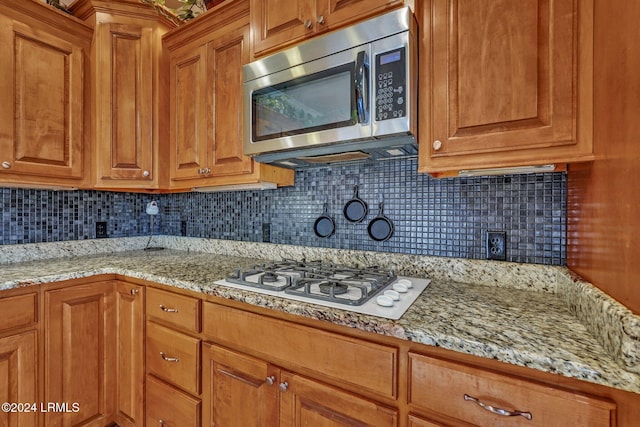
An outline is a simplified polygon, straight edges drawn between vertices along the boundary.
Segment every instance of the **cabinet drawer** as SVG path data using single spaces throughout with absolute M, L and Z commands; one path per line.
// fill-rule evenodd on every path
M 151 426 L 176 427 L 195 427 L 200 426 L 200 418 L 201 404 L 200 400 L 178 390 L 151 376 L 147 376 L 146 407 L 146 425 Z
M 151 322 L 147 322 L 146 355 L 146 363 L 147 371 L 193 394 L 198 394 L 200 390 L 199 384 L 200 362 L 200 340 Z
M 302 372 L 311 370 L 324 379 L 331 379 L 392 398 L 397 397 L 397 348 L 378 344 L 280 320 L 211 303 L 204 303 L 203 332 L 213 341 L 259 357 L 273 363 L 297 369 Z
M 37 293 L 29 293 L 29 294 L 0 298 L 0 328 L 0 332 L 11 329 L 33 325 L 37 322 Z
M 153 288 L 147 288 L 146 309 L 148 318 L 172 325 L 193 332 L 200 332 L 200 306 L 201 302 L 199 299 Z
M 475 425 L 507 426 L 596 426 L 601 427 L 610 426 L 616 409 L 613 403 L 602 399 L 544 385 L 517 378 L 431 357 L 409 353 L 409 403 L 415 408 L 459 419 Z M 531 421 L 520 415 L 514 416 L 497 415 L 481 407 L 478 403 L 509 411 L 521 411 L 531 415 Z M 474 402 L 471 398 L 479 400 Z

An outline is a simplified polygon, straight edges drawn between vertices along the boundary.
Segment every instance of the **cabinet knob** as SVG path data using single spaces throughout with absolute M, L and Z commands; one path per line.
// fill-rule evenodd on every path
M 268 376 L 265 380 L 266 383 L 271 386 L 272 385 L 275 383 L 275 376 Z
M 139 293 L 139 289 L 131 289 L 130 291 L 131 295 L 135 296 Z
M 144 170 L 142 175 L 145 177 L 149 177 L 150 176 L 150 172 L 146 170 Z
M 279 384 L 279 387 L 282 392 L 286 392 L 288 388 L 289 385 L 288 382 L 285 381 L 285 382 Z
M 322 15 L 320 15 L 317 19 L 317 23 L 321 25 L 325 23 L 325 17 Z
M 10 169 L 11 167 L 11 163 L 9 162 L 4 161 L 1 165 L 2 165 L 2 168 L 6 169 Z
M 439 151 L 442 147 L 442 142 L 439 140 L 435 140 L 432 145 L 432 146 L 435 151 Z
M 163 427 L 165 424 L 164 420 L 160 419 L 157 421 L 159 422 L 159 426 Z
M 313 27 L 313 23 L 312 22 L 310 19 L 307 19 L 304 23 L 305 28 L 307 29 L 311 29 Z

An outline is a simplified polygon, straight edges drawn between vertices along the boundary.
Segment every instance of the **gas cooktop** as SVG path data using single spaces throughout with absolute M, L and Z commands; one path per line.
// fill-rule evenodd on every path
M 239 288 L 292 300 L 301 301 L 323 306 L 335 308 L 392 319 L 399 319 L 430 283 L 430 279 L 401 277 L 395 275 L 393 271 L 383 270 L 376 267 L 356 268 L 319 261 L 282 260 L 278 262 L 271 262 L 257 265 L 252 268 L 237 270 L 224 280 L 215 283 L 234 288 Z

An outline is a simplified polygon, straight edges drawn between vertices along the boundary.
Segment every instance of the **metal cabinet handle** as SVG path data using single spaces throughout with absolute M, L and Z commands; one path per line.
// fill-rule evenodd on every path
M 160 306 L 159 304 L 160 309 L 165 312 L 170 313 L 178 313 L 178 309 L 177 308 L 173 308 L 167 307 L 161 304 Z
M 276 379 L 275 380 L 275 376 L 268 376 L 265 380 L 266 383 L 270 386 L 274 384 Z
M 159 422 L 159 426 L 161 426 L 161 427 L 165 425 L 165 424 L 164 420 L 160 419 L 157 421 Z
M 439 140 L 435 140 L 432 145 L 432 146 L 435 151 L 439 151 L 442 147 L 442 142 Z
M 320 15 L 317 19 L 317 23 L 321 25 L 325 23 L 325 17 L 322 15 Z
M 178 363 L 179 361 L 179 359 L 180 358 L 167 356 L 164 352 L 160 352 L 160 354 L 163 360 L 167 362 Z
M 288 388 L 289 384 L 286 381 L 279 384 L 279 387 L 282 392 L 286 392 Z
M 6 169 L 10 169 L 11 167 L 11 163 L 6 161 L 5 161 L 1 163 L 2 167 L 2 168 Z
M 313 23 L 312 22 L 310 19 L 307 19 L 304 23 L 305 28 L 307 29 L 311 29 L 313 27 Z
M 492 413 L 497 415 L 510 417 L 517 416 L 522 416 L 528 420 L 532 420 L 532 414 L 529 412 L 520 411 L 518 410 L 510 411 L 492 406 L 481 401 L 480 400 L 465 393 L 464 396 L 464 400 L 473 402 L 482 408 Z
M 135 296 L 135 295 L 139 294 L 139 289 L 131 289 L 130 291 L 131 295 Z

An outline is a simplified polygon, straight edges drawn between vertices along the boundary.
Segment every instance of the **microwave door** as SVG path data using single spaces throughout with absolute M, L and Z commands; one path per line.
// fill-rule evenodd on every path
M 245 93 L 250 92 L 248 117 L 250 117 L 248 133 L 251 139 L 245 139 L 245 154 L 252 154 L 325 145 L 347 140 L 366 138 L 371 136 L 369 91 L 368 84 L 368 47 L 364 46 L 300 65 L 245 83 Z

